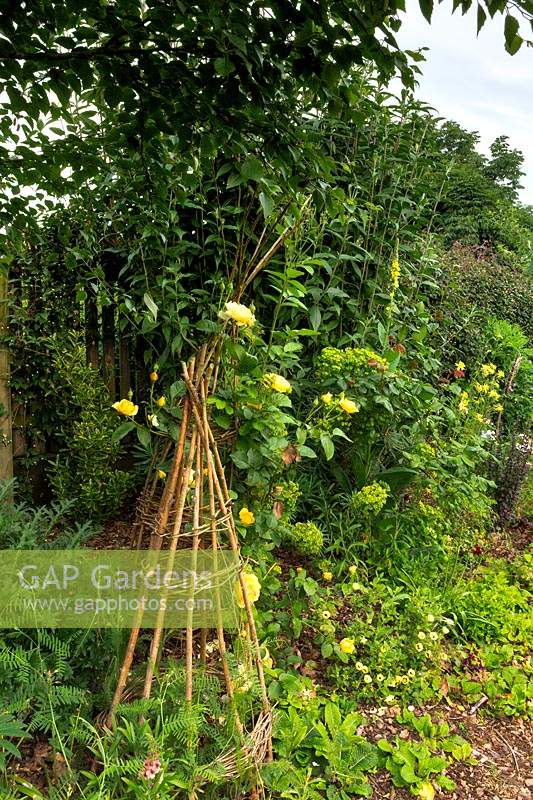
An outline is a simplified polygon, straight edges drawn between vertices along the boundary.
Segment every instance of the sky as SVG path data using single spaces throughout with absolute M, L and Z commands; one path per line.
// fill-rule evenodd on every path
M 489 18 L 476 39 L 476 3 L 471 12 L 464 17 L 458 12 L 452 15 L 451 2 L 436 4 L 430 26 L 420 12 L 417 0 L 407 0 L 407 10 L 397 37 L 400 47 L 414 50 L 427 46 L 426 61 L 419 64 L 423 74 L 419 78 L 418 97 L 434 107 L 440 115 L 457 122 L 466 129 L 478 131 L 481 137 L 479 149 L 488 154 L 490 144 L 498 136 L 504 134 L 509 136 L 511 146 L 522 151 L 525 157 L 523 187 L 520 196 L 521 202 L 533 204 L 533 49 L 525 45 L 512 57 L 504 51 L 503 16 L 493 20 Z

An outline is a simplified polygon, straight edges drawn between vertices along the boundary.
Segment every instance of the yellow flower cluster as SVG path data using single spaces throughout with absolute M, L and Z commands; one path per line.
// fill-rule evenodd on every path
M 385 504 L 390 493 L 389 486 L 382 482 L 375 482 L 365 486 L 359 491 L 354 493 L 351 498 L 351 504 L 354 510 L 369 514 L 378 514 L 382 509 Z
M 483 364 L 481 367 L 482 376 L 486 378 L 487 377 L 496 373 L 496 365 L 495 365 L 491 363 L 486 363 L 488 364 Z
M 460 401 L 459 399 L 458 409 L 459 413 L 466 416 L 469 410 L 469 393 L 466 391 L 462 391 L 460 395 Z
M 392 290 L 394 291 L 398 288 L 399 284 L 400 270 L 400 264 L 398 258 L 393 258 L 391 264 L 390 275 Z
M 356 413 L 360 410 L 358 404 L 354 401 L 345 397 L 343 392 L 336 399 L 330 391 L 320 396 L 320 400 L 327 406 L 337 405 L 341 410 L 348 414 L 352 414 Z
M 381 356 L 368 348 L 348 348 L 342 349 L 331 347 L 326 347 L 321 352 L 318 361 L 318 373 L 321 378 L 328 379 L 342 375 L 347 376 L 352 376 L 357 372 L 364 372 L 371 373 L 377 370 L 384 373 L 388 367 L 388 362 Z
M 259 580 L 255 574 L 247 572 L 244 572 L 242 578 L 248 599 L 251 604 L 255 603 L 260 596 L 261 586 Z M 240 579 L 236 585 L 235 594 L 237 605 L 241 608 L 245 608 L 244 595 Z

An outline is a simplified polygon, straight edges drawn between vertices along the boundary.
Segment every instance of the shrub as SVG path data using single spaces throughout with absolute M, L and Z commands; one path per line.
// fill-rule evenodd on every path
M 57 402 L 65 408 L 59 411 L 62 421 L 62 450 L 50 467 L 49 478 L 56 498 L 62 502 L 71 499 L 75 501 L 77 512 L 93 519 L 102 520 L 118 510 L 134 484 L 135 476 L 116 467 L 120 444 L 112 439 L 112 435 L 117 426 L 117 418 L 111 408 L 110 398 L 104 382 L 99 373 L 86 363 L 84 346 L 77 337 L 72 337 L 68 346 L 52 339 L 53 364 L 59 387 Z

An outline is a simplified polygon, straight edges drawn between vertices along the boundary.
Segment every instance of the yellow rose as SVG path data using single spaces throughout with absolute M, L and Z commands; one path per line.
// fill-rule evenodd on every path
M 254 513 L 250 511 L 247 507 L 243 507 L 239 512 L 239 518 L 242 524 L 249 526 L 255 523 L 255 517 Z
M 166 478 L 167 473 L 164 471 L 160 469 L 159 471 L 158 469 L 158 477 L 163 480 L 165 478 Z
M 221 312 L 219 316 L 223 319 L 227 320 L 230 319 L 236 323 L 240 327 L 252 327 L 255 323 L 255 317 L 251 310 L 247 306 L 233 301 L 230 301 L 225 304 L 225 311 Z
M 349 414 L 353 414 L 359 412 L 359 406 L 353 401 L 347 398 L 342 398 L 339 402 L 339 407 L 344 411 Z
M 418 796 L 423 800 L 434 800 L 435 795 L 435 791 L 433 786 L 430 782 L 426 782 L 422 783 L 419 789 Z
M 328 571 L 324 571 L 322 575 L 322 576 L 325 581 L 331 581 L 333 577 L 333 576 L 332 572 Z
M 340 651 L 345 654 L 353 654 L 355 647 L 355 643 L 353 639 L 349 638 L 345 638 L 340 641 L 339 646 Z
M 280 393 L 287 394 L 292 393 L 292 387 L 290 383 L 282 376 L 277 374 L 271 373 L 267 373 L 264 377 L 266 384 L 272 389 Z
M 260 596 L 261 586 L 259 580 L 255 574 L 246 572 L 242 576 L 246 591 L 247 596 L 250 603 L 255 603 Z M 241 608 L 245 608 L 245 605 L 242 586 L 239 580 L 236 585 L 235 593 L 237 605 Z
M 156 371 L 152 371 L 149 376 L 150 380 L 150 381 L 155 382 L 157 381 L 159 377 L 157 372 Z
M 324 404 L 328 405 L 332 404 L 333 396 L 331 392 L 328 392 L 322 395 L 321 394 L 321 399 Z
M 158 407 L 164 407 L 166 404 L 166 398 L 163 396 L 161 396 L 156 402 Z
M 139 407 L 130 400 L 126 399 L 123 399 L 115 403 L 111 406 L 119 413 L 127 417 L 131 417 L 135 416 L 138 412 Z

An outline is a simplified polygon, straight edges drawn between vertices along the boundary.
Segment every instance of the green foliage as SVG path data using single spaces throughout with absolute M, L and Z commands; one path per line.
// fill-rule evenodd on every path
M 299 522 L 289 527 L 286 532 L 286 538 L 292 548 L 301 554 L 309 556 L 316 556 L 321 552 L 323 544 L 323 532 L 312 522 Z
M 113 437 L 117 424 L 116 414 L 112 409 L 107 389 L 100 375 L 85 360 L 85 349 L 76 338 L 66 344 L 53 338 L 50 343 L 54 373 L 57 377 L 56 401 L 59 405 L 58 415 L 61 421 L 62 451 L 51 465 L 49 472 L 50 482 L 57 500 L 75 502 L 77 512 L 96 520 L 102 520 L 119 510 L 128 492 L 133 488 L 135 477 L 129 473 L 116 467 L 120 447 Z
M 11 498 L 16 484 L 12 482 L 0 482 L 0 547 L 4 549 L 76 549 L 97 531 L 90 522 L 67 522 L 73 510 L 73 504 L 71 500 L 38 508 L 34 508 L 23 502 L 12 502 Z
M 9 714 L 2 712 L 0 715 L 0 771 L 4 770 L 6 766 L 6 759 L 10 756 L 17 758 L 21 757 L 20 751 L 17 747 L 11 740 L 13 738 L 23 739 L 27 736 L 27 732 L 24 726 L 23 726 Z
M 355 512 L 359 512 L 362 516 L 371 516 L 379 514 L 387 501 L 390 491 L 388 485 L 381 482 L 374 482 L 374 483 L 364 486 L 358 491 L 353 494 L 350 500 L 352 507 Z

